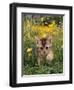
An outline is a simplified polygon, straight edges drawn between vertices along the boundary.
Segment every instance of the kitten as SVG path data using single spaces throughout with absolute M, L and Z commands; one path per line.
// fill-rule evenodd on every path
M 52 37 L 50 35 L 49 37 L 43 38 L 35 37 L 36 43 L 36 48 L 37 46 L 36 50 L 37 58 L 38 56 L 37 61 L 39 66 L 45 64 L 43 63 L 49 62 L 53 60 L 53 56 L 52 45 Z

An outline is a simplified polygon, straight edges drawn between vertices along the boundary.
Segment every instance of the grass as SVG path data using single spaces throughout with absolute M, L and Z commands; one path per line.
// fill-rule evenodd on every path
M 35 57 L 34 58 L 32 58 L 33 56 L 31 58 L 24 61 L 25 63 L 24 64 L 23 74 L 25 74 L 25 75 L 35 75 L 35 74 L 58 74 L 58 73 L 63 73 L 63 48 L 59 48 L 60 46 L 59 46 L 60 44 L 58 43 L 59 45 L 57 45 L 57 43 L 53 46 L 53 49 L 54 49 L 54 58 L 53 61 L 50 64 L 45 64 L 45 65 L 38 66 L 38 64 L 37 64 L 37 59 L 35 59 Z M 57 42 L 57 41 L 56 42 Z M 55 48 L 56 47 L 56 48 Z
M 63 65 L 63 64 L 59 62 L 54 63 L 53 61 L 50 65 L 39 66 L 41 67 L 34 65 L 36 66 L 30 66 L 26 65 L 24 69 L 23 74 L 28 75 L 34 75 L 37 74 L 35 75 L 40 74 L 54 74 L 63 73 L 63 67 L 62 69 Z

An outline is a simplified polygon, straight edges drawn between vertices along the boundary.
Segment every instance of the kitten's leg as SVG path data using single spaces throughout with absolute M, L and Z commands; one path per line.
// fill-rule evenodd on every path
M 42 59 L 38 58 L 38 63 L 39 67 L 41 64 L 41 60 Z
M 45 64 L 45 61 L 43 60 L 44 59 L 39 57 L 38 60 L 38 65 L 41 66 Z
M 46 57 L 46 61 L 50 63 L 52 61 L 54 57 L 53 52 L 51 50 L 48 55 Z

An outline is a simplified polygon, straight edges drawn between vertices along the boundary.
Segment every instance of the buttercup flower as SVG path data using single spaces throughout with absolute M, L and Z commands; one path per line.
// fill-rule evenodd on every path
M 30 52 L 32 52 L 32 48 L 28 48 L 27 50 L 28 54 Z
M 46 36 L 46 34 L 43 34 L 42 37 L 45 38 Z
M 32 53 L 28 53 L 29 58 L 31 55 L 32 57 Z

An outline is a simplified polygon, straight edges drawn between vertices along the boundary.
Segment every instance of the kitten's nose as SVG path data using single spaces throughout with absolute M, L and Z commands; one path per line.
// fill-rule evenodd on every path
M 45 55 L 45 50 L 44 53 Z

